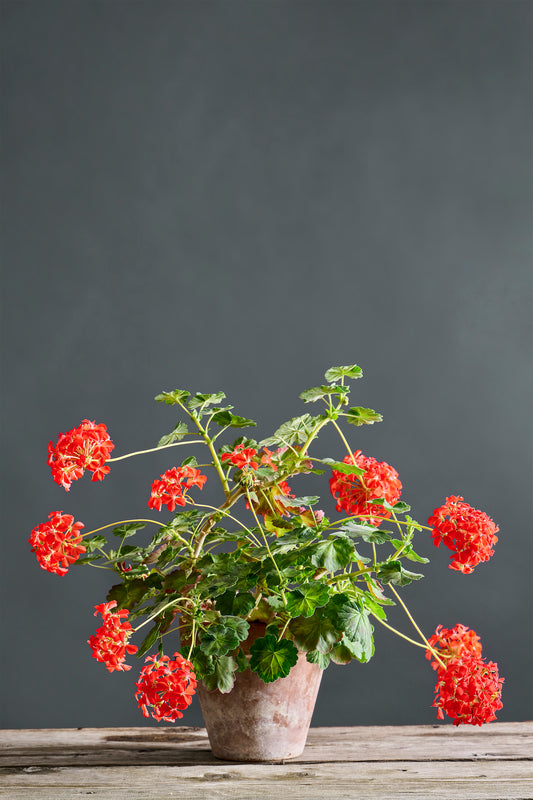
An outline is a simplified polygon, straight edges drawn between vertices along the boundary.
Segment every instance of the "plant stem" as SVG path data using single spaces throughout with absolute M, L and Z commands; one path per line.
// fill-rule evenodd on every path
M 313 440 L 318 434 L 322 427 L 329 423 L 327 422 L 334 421 L 329 417 L 325 418 L 327 419 L 322 420 L 316 428 L 309 435 L 306 441 L 302 447 L 299 454 L 303 459 L 309 446 Z
M 195 640 L 195 635 L 196 621 L 193 617 L 192 624 L 191 637 L 191 641 L 188 653 L 187 660 L 190 661 L 190 659 Z
M 346 439 L 342 430 L 335 420 L 331 419 L 332 422 L 343 442 L 349 454 L 352 459 L 352 462 L 356 467 L 357 465 L 353 456 L 353 453 Z
M 437 652 L 429 643 L 427 639 L 422 632 L 409 611 L 406 605 L 398 593 L 394 588 L 392 584 L 389 584 L 390 589 L 397 598 L 415 629 L 419 634 L 425 644 L 426 648 L 430 651 L 439 664 L 443 667 L 445 667 L 444 663 Z
M 135 628 L 134 627 L 134 631 L 136 632 L 161 614 L 165 610 L 182 602 L 190 602 L 188 598 L 182 597 L 169 602 L 160 608 L 154 613 L 148 617 L 145 621 Z
M 152 523 L 157 525 L 160 527 L 166 527 L 160 521 L 156 521 L 147 519 L 133 519 L 129 520 L 122 520 L 117 522 L 111 523 L 83 534 L 82 533 L 82 538 L 98 532 L 107 528 L 114 527 L 120 525 L 140 522 L 145 523 Z
M 252 531 L 237 518 L 233 516 L 226 511 L 221 508 L 212 506 L 207 504 L 199 503 L 196 502 L 189 497 L 188 498 L 189 503 L 196 507 L 207 508 L 220 513 L 232 520 L 244 529 L 247 533 L 254 541 L 255 544 L 260 545 L 259 540 L 255 536 Z
M 289 617 L 284 626 L 278 637 L 278 641 L 280 641 L 282 639 L 285 632 L 291 620 L 291 618 Z
M 418 642 L 397 630 L 385 622 L 378 616 L 372 612 L 370 612 L 375 619 L 379 622 L 385 627 L 400 637 L 404 639 L 414 645 L 418 647 L 422 648 L 426 650 L 428 649 L 425 645 Z
M 188 415 L 195 424 L 204 442 L 208 447 L 211 453 L 213 459 L 213 463 L 221 481 L 226 498 L 230 495 L 230 490 L 228 482 L 222 469 L 221 464 L 216 451 L 211 440 L 206 431 L 201 424 L 196 414 L 192 414 L 183 404 L 179 403 L 181 407 Z
M 201 440 L 193 440 L 191 441 L 187 441 L 177 442 L 162 446 L 133 452 L 118 457 L 107 459 L 105 463 L 117 462 L 134 456 L 148 453 L 153 452 L 171 447 L 198 443 L 201 444 L 204 442 Z
M 212 514 L 211 516 L 207 521 L 202 529 L 200 529 L 199 537 L 196 543 L 193 554 L 193 559 L 197 559 L 201 550 L 203 543 L 213 524 Z M 243 493 L 243 491 L 240 487 L 228 496 L 225 502 L 219 507 L 214 510 L 220 513 L 224 513 L 226 509 L 231 507 Z
M 275 560 L 269 546 L 268 540 L 259 521 L 252 503 L 249 493 L 248 489 L 246 487 L 246 493 L 248 500 L 249 505 L 258 527 L 261 532 L 266 548 L 271 559 L 273 563 L 277 573 L 280 581 L 280 592 L 285 608 L 287 603 L 284 590 L 281 588 L 282 582 L 282 576 L 276 561 Z

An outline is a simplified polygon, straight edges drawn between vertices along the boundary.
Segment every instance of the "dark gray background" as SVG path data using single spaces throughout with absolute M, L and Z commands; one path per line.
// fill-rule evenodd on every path
M 397 467 L 416 516 L 423 521 L 447 495 L 457 493 L 495 518 L 501 529 L 495 557 L 467 577 L 448 569 L 448 552 L 437 551 L 425 534 L 419 549 L 433 558 L 425 579 L 403 592 L 425 632 L 462 622 L 475 629 L 506 680 L 501 721 L 531 717 L 531 255 L 531 15 L 531 2 L 457 2 L 225 1 L 3 0 L 4 82 L 3 331 L 3 635 L 2 726 L 21 727 L 144 724 L 131 693 L 138 671 L 110 674 L 92 659 L 86 641 L 97 623 L 91 612 L 110 586 L 107 572 L 83 568 L 61 578 L 41 571 L 27 543 L 31 529 L 55 510 L 72 513 L 90 529 L 123 517 L 146 516 L 149 484 L 177 458 L 172 450 L 118 463 L 103 483 L 76 482 L 68 495 L 52 481 L 46 462 L 47 443 L 85 418 L 107 423 L 118 454 L 151 446 L 176 423 L 174 411 L 152 402 L 156 392 L 174 388 L 226 392 L 238 413 L 260 420 L 259 437 L 305 409 L 297 394 L 319 382 L 330 365 L 359 363 L 366 377 L 354 385 L 354 402 L 381 410 L 384 423 L 350 431 L 352 445 Z M 378 629 L 376 657 L 368 664 L 327 669 L 313 724 L 431 723 L 434 676 L 421 651 Z M 342 444 L 324 435 L 317 451 L 342 458 Z M 197 701 L 182 723 L 200 724 Z M 390 618 L 410 635 L 408 619 L 394 612 Z M 202 496 L 217 499 L 213 487 Z

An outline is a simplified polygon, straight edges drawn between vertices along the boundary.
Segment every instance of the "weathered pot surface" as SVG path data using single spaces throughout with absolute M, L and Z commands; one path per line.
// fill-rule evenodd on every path
M 234 687 L 230 693 L 223 694 L 217 689 L 210 691 L 199 681 L 198 695 L 213 754 L 217 758 L 235 761 L 274 761 L 297 757 L 304 749 L 322 675 L 322 671 L 319 666 L 308 662 L 304 653 L 300 653 L 298 660 L 287 677 L 266 684 L 250 669 L 236 674 Z M 264 634 L 264 626 L 260 627 L 256 624 L 247 643 L 248 648 L 255 638 Z

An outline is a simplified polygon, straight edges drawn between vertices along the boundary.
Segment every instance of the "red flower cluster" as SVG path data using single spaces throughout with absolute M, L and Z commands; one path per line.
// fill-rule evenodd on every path
M 336 507 L 337 511 L 343 510 L 349 514 L 365 516 L 370 524 L 378 526 L 384 518 L 390 517 L 390 512 L 369 502 L 382 497 L 390 504 L 396 503 L 400 498 L 402 486 L 397 471 L 391 466 L 385 462 L 379 462 L 372 457 L 365 457 L 359 449 L 352 456 L 347 456 L 343 459 L 344 463 L 353 464 L 365 470 L 364 476 L 359 476 L 355 474 L 346 474 L 333 469 L 332 477 L 329 482 L 331 494 L 337 499 Z
M 192 467 L 185 466 L 170 469 L 161 475 L 159 480 L 154 481 L 151 486 L 152 490 L 148 503 L 149 508 L 158 510 L 161 510 L 162 505 L 166 505 L 169 511 L 174 511 L 176 505 L 181 506 L 186 506 L 186 495 L 187 489 L 194 485 L 202 489 L 204 484 L 207 480 L 206 476 L 201 474 L 199 470 Z
M 496 718 L 495 712 L 502 708 L 501 693 L 504 679 L 499 677 L 497 664 L 493 662 L 486 663 L 481 656 L 482 649 L 478 634 L 459 623 L 452 629 L 444 629 L 439 625 L 433 636 L 428 640 L 430 645 L 436 649 L 445 663 L 444 667 L 434 659 L 432 666 L 437 671 L 438 679 L 435 689 L 436 697 L 432 705 L 438 709 L 437 718 L 444 719 L 444 712 L 453 719 L 453 725 L 466 724 L 480 725 Z M 430 659 L 435 657 L 428 650 L 425 656 Z
M 438 548 L 442 541 L 453 553 L 449 567 L 467 574 L 471 573 L 477 564 L 488 560 L 494 553 L 492 547 L 498 540 L 496 533 L 499 529 L 487 514 L 470 506 L 459 496 L 452 496 L 447 498 L 444 505 L 434 510 L 433 514 L 429 519 L 427 523 L 433 527 L 432 538 L 434 543 Z
M 69 565 L 75 562 L 87 549 L 81 544 L 82 538 L 79 530 L 85 526 L 80 522 L 74 522 L 73 516 L 59 512 L 54 512 L 49 515 L 49 521 L 33 528 L 29 541 L 41 567 L 47 571 L 62 576 L 68 572 Z
M 88 643 L 93 651 L 93 656 L 96 660 L 105 664 L 109 672 L 130 670 L 131 666 L 125 664 L 126 653 L 133 654 L 138 651 L 138 647 L 127 643 L 133 632 L 131 624 L 122 620 L 128 616 L 129 612 L 125 609 L 114 612 L 110 609 L 117 607 L 117 602 L 114 600 L 107 603 L 95 606 L 94 615 L 101 614 L 103 618 L 103 625 L 97 629 L 96 634 L 90 637 Z
M 54 481 L 63 486 L 68 491 L 73 480 L 81 478 L 86 468 L 93 472 L 92 481 L 101 480 L 111 470 L 105 463 L 114 447 L 104 424 L 97 424 L 88 420 L 83 420 L 79 426 L 66 433 L 60 433 L 56 446 L 50 441 L 48 448 L 48 464 L 51 468 Z
M 480 725 L 496 719 L 496 711 L 502 708 L 501 694 L 503 679 L 499 677 L 497 664 L 493 662 L 487 663 L 482 659 L 472 655 L 467 655 L 460 658 L 450 660 L 444 669 L 438 671 L 439 679 L 435 688 L 436 696 L 433 705 L 438 708 L 437 718 L 444 719 L 444 713 L 453 718 L 453 725 L 465 724 Z
M 452 629 L 446 629 L 439 625 L 437 627 L 434 635 L 429 638 L 428 642 L 444 659 L 455 658 L 459 658 L 465 655 L 472 655 L 477 657 L 481 657 L 482 649 L 481 642 L 477 634 L 466 626 L 459 623 Z M 434 656 L 428 649 L 426 652 L 426 658 L 431 660 Z M 435 659 L 432 664 L 434 669 L 441 667 Z
M 136 686 L 138 691 L 134 694 L 145 717 L 150 717 L 148 706 L 153 708 L 151 716 L 158 721 L 175 722 L 177 718 L 183 718 L 181 710 L 186 708 L 191 704 L 197 683 L 192 664 L 180 654 L 175 652 L 172 660 L 166 655 L 146 657 L 146 664 L 142 669 Z
M 257 456 L 257 451 L 252 448 L 245 448 L 244 444 L 240 444 L 230 453 L 224 453 L 221 457 L 221 462 L 229 461 L 241 470 L 248 466 L 255 470 L 259 467 L 259 462 L 254 460 L 254 457 Z

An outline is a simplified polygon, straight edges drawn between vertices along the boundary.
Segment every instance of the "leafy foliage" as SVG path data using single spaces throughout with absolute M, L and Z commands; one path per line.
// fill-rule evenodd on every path
M 113 527 L 110 548 L 107 535 L 89 535 L 82 540 L 85 551 L 79 563 L 95 563 L 115 571 L 120 577 L 106 598 L 132 619 L 145 618 L 138 656 L 163 647 L 164 638 L 180 636 L 182 657 L 191 661 L 197 676 L 208 688 L 228 692 L 233 686 L 236 672 L 251 668 L 266 683 L 286 676 L 297 661 L 299 651 L 306 653 L 307 660 L 325 669 L 330 662 L 368 661 L 374 653 L 372 618 L 386 621 L 385 606 L 395 604 L 389 595 L 391 586 L 403 586 L 423 577 L 403 567 L 403 561 L 427 562 L 413 549 L 412 538 L 422 527 L 408 515 L 410 505 L 400 500 L 392 505 L 381 496 L 368 492 L 367 507 L 376 506 L 376 514 L 353 512 L 347 518 L 330 521 L 320 509 L 320 497 L 303 492 L 292 480 L 310 474 L 309 486 L 318 474 L 352 476 L 346 485 L 364 487 L 365 469 L 345 461 L 348 442 L 343 433 L 339 450 L 328 457 L 316 446 L 320 431 L 330 423 L 337 430 L 342 423 L 358 426 L 381 422 L 382 416 L 372 409 L 350 404 L 351 381 L 362 378 L 362 369 L 356 365 L 332 367 L 325 372 L 325 383 L 304 390 L 299 397 L 305 403 L 319 404 L 319 413 L 295 416 L 278 426 L 272 435 L 259 442 L 242 434 L 232 442 L 230 430 L 256 426 L 255 422 L 226 405 L 224 392 L 202 393 L 179 389 L 161 392 L 155 399 L 180 415 L 171 431 L 159 439 L 158 448 L 205 443 L 207 458 L 188 449 L 177 474 L 183 482 L 174 503 L 166 501 L 163 486 L 161 504 L 181 508 L 148 536 L 149 521 L 125 521 Z M 197 493 L 205 481 L 220 480 L 222 495 L 218 505 L 203 504 Z M 247 647 L 251 623 L 266 623 L 266 632 Z M 375 523 L 386 518 L 389 530 Z
M 250 667 L 266 684 L 289 675 L 290 668 L 295 665 L 298 659 L 298 651 L 294 644 L 288 639 L 277 640 L 275 636 L 269 634 L 259 638 L 251 645 L 250 652 L 251 656 Z

